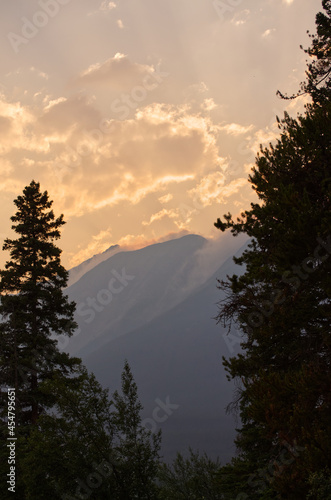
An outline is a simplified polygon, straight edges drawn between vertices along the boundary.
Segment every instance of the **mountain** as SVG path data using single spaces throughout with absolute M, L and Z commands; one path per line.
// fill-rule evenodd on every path
M 113 245 L 106 249 L 103 253 L 97 254 L 83 262 L 77 266 L 73 268 L 71 268 L 69 272 L 68 287 L 76 282 L 87 272 L 100 263 L 106 260 L 119 251 L 120 251 L 119 245 Z
M 205 451 L 212 457 L 220 456 L 223 462 L 229 460 L 234 452 L 235 423 L 233 417 L 226 414 L 225 407 L 231 402 L 234 388 L 232 383 L 228 382 L 222 364 L 222 355 L 231 355 L 221 327 L 216 325 L 217 303 L 222 297 L 217 287 L 217 278 L 225 278 L 226 274 L 240 273 L 241 269 L 233 263 L 232 257 L 235 247 L 242 246 L 244 240 L 225 237 L 214 244 L 197 235 L 188 235 L 181 238 L 154 245 L 131 252 L 119 252 L 90 270 L 67 290 L 69 297 L 77 302 L 78 335 L 71 339 L 65 348 L 71 353 L 81 356 L 88 369 L 94 372 L 100 382 L 112 391 L 120 386 L 120 377 L 125 358 L 130 363 L 144 409 L 143 417 L 147 427 L 153 430 L 161 428 L 163 433 L 163 453 L 166 460 L 172 459 L 177 451 L 186 451 L 189 446 Z

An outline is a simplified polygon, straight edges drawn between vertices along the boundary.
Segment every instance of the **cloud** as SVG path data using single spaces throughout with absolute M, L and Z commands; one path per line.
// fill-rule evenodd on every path
M 101 11 L 109 11 L 114 9 L 115 7 L 116 9 L 116 4 L 114 2 L 110 1 L 104 0 L 101 5 L 99 9 Z
M 7 160 L 6 159 L 2 159 L 0 162 L 0 172 L 1 176 L 7 176 L 13 173 L 14 169 L 13 165 Z
M 91 202 L 86 204 L 85 211 L 113 205 L 125 200 L 131 203 L 138 203 L 151 193 L 156 193 L 164 190 L 167 186 L 179 184 L 194 180 L 196 174 L 200 175 L 203 171 L 220 162 L 215 138 L 206 120 L 188 113 L 183 109 L 179 110 L 172 107 L 154 105 L 140 110 L 136 114 L 135 119 L 123 122 L 113 121 L 110 135 L 104 137 L 104 142 L 99 143 L 99 151 L 94 151 L 94 161 L 97 165 L 94 176 L 98 177 L 97 172 L 101 173 L 105 169 L 104 175 L 109 178 L 108 196 L 100 196 L 100 185 L 95 187 L 99 193 L 94 202 L 92 194 L 94 182 L 89 184 Z M 106 186 L 103 180 L 102 184 Z
M 64 253 L 76 249 L 79 242 L 85 248 L 106 222 L 112 224 L 114 243 L 125 234 L 143 234 L 147 240 L 183 226 L 192 231 L 212 232 L 215 214 L 233 209 L 235 202 L 248 207 L 250 186 L 241 188 L 235 181 L 246 176 L 245 167 L 249 168 L 250 155 L 254 157 L 260 143 L 280 135 L 278 129 L 273 136 L 273 126 L 265 127 L 272 119 L 274 105 L 282 109 L 286 104 L 274 100 L 276 88 L 293 93 L 304 78 L 305 62 L 298 48 L 306 29 L 313 30 L 316 2 L 300 2 L 277 0 L 253 3 L 234 1 L 217 3 L 228 4 L 227 21 L 220 24 L 212 5 L 208 9 L 205 2 L 163 2 L 159 9 L 154 2 L 96 1 L 73 2 L 32 40 L 13 58 L 10 43 L 3 43 L 1 91 L 6 97 L 0 95 L 0 185 L 3 203 L 2 220 L 8 222 L 13 209 L 12 201 L 34 177 L 50 192 L 57 213 L 63 212 L 71 227 L 81 229 L 66 237 Z M 132 94 L 137 85 L 141 90 L 145 76 L 153 87 L 159 60 L 171 76 L 144 98 L 144 89 Z M 10 1 L 5 18 L 10 29 L 20 33 L 23 25 Z M 121 114 L 111 105 L 116 100 L 124 107 L 122 95 L 129 95 L 132 104 L 127 115 Z M 36 12 L 27 1 L 25 16 L 32 22 Z M 222 169 L 222 156 L 227 156 L 229 171 Z M 64 87 L 70 78 L 76 78 L 76 86 Z M 278 29 L 264 38 L 260 38 L 267 29 Z M 158 218 L 165 207 L 169 214 Z M 93 10 L 99 12 L 88 18 L 88 12 Z M 158 214 L 150 224 L 142 226 L 143 221 L 148 222 Z M 281 17 L 281 13 L 291 13 L 290 17 Z M 77 43 L 71 43 L 74 31 Z
M 36 116 L 32 110 L 18 102 L 8 102 L 4 96 L 0 96 L 0 126 L 1 136 L 0 151 L 2 159 L 10 162 L 15 161 L 20 155 L 22 151 L 24 155 L 29 151 L 45 152 L 48 148 L 48 144 L 40 140 L 35 130 Z M 12 152 L 11 158 L 4 157 Z
M 167 194 L 163 196 L 158 198 L 158 199 L 160 202 L 161 203 L 167 203 L 173 199 L 173 195 L 170 193 Z
M 198 214 L 202 207 L 201 205 L 197 206 L 193 206 L 189 199 L 185 204 L 184 197 L 177 207 L 169 209 L 164 209 L 154 214 L 152 214 L 149 221 L 143 221 L 142 224 L 144 226 L 149 226 L 153 223 L 161 221 L 166 218 L 170 219 L 177 228 L 181 230 L 189 230 L 190 224 L 194 215 Z
M 270 36 L 272 33 L 276 31 L 276 29 L 272 28 L 274 29 L 268 29 L 263 32 L 262 37 L 262 38 L 266 38 Z
M 135 235 L 129 234 L 121 238 L 118 242 L 122 251 L 129 251 L 139 249 L 151 245 L 179 238 L 190 233 L 186 229 L 178 232 L 171 232 L 158 238 L 152 238 L 148 239 L 144 234 Z
M 84 128 L 89 129 L 99 122 L 102 116 L 93 106 L 93 100 L 81 95 L 77 95 L 69 98 L 59 97 L 60 98 L 50 100 L 45 104 L 42 115 L 38 118 L 37 127 L 38 132 L 42 135 L 56 133 L 60 136 L 73 132 L 82 132 Z
M 204 206 L 210 205 L 215 199 L 219 199 L 225 182 L 225 177 L 223 172 L 218 171 L 211 173 L 204 177 L 202 179 L 198 185 L 189 192 L 193 197 L 198 199 L 200 203 Z
M 201 106 L 203 110 L 207 111 L 211 111 L 218 107 L 217 106 L 216 103 L 215 103 L 213 98 L 208 98 L 204 100 Z
M 196 95 L 197 94 L 201 94 L 206 93 L 209 89 L 206 83 L 202 81 L 199 83 L 190 85 L 188 88 L 186 92 L 188 96 L 192 97 Z
M 192 111 L 189 105 L 176 106 L 157 103 L 137 109 L 133 118 L 125 120 L 105 119 L 97 108 L 94 99 L 79 94 L 68 97 L 58 96 L 48 96 L 43 99 L 43 108 L 35 112 L 29 107 L 16 102 L 11 103 L 0 99 L 0 128 L 4 131 L 15 123 L 15 132 L 7 141 L 4 133 L 1 146 L 5 154 L 0 162 L 2 177 L 1 190 L 16 194 L 35 177 L 56 201 L 56 210 L 64 213 L 68 221 L 91 214 L 90 218 L 99 216 L 114 217 L 116 231 L 107 230 L 97 233 L 90 240 L 84 242 L 84 248 L 77 248 L 77 254 L 71 258 L 70 265 L 75 265 L 121 239 L 120 223 L 116 213 L 121 214 L 135 204 L 135 225 L 138 235 L 128 226 L 128 235 L 120 244 L 141 246 L 155 240 L 160 234 L 192 231 L 192 224 L 205 208 L 237 192 L 241 185 L 233 182 L 227 187 L 223 171 L 225 160 L 219 156 L 218 138 L 222 130 L 210 117 Z M 158 204 L 169 204 L 157 209 Z
M 10 117 L 6 116 L 0 116 L 0 131 L 2 138 L 5 134 L 6 136 L 11 130 L 13 125 L 13 121 Z
M 175 218 L 175 219 L 178 218 L 178 215 L 175 210 L 169 210 L 164 208 L 162 210 L 151 216 L 149 221 L 144 221 L 141 223 L 145 226 L 152 224 L 154 221 L 158 221 L 164 218 L 164 217 Z
M 0 97 L 0 129 L 2 133 L 0 169 L 4 172 L 1 188 L 10 192 L 35 177 L 43 184 L 51 187 L 52 197 L 56 198 L 59 209 L 69 217 L 80 216 L 124 203 L 137 205 L 152 195 L 161 203 L 169 202 L 174 193 L 187 193 L 204 173 L 218 167 L 222 162 L 218 151 L 217 138 L 219 131 L 210 118 L 192 113 L 188 106 L 175 106 L 155 104 L 138 109 L 134 117 L 127 120 L 105 119 L 97 109 L 94 100 L 81 95 L 67 97 L 46 96 L 43 107 L 38 113 L 18 102 L 10 103 Z M 187 213 L 184 218 L 177 211 L 171 222 L 182 229 L 193 214 Z
M 202 178 L 198 185 L 189 192 L 193 199 L 197 199 L 200 204 L 205 207 L 216 201 L 220 202 L 238 192 L 241 187 L 247 184 L 247 178 L 242 178 L 236 179 L 225 185 L 225 175 L 219 171 L 215 171 Z
M 149 194 L 157 192 L 163 188 L 175 183 L 181 183 L 192 179 L 193 175 L 177 176 L 172 176 L 166 175 L 157 179 L 151 184 L 147 184 L 141 187 L 135 188 L 135 185 L 139 184 L 139 180 L 128 174 L 124 174 L 124 180 L 119 185 L 113 195 L 102 200 L 102 201 L 91 206 L 91 208 L 96 209 L 104 208 L 105 207 L 115 205 L 122 201 L 128 201 L 133 204 L 137 204 L 143 200 Z
M 38 76 L 46 80 L 50 79 L 49 78 L 49 75 L 46 73 L 37 69 L 33 66 L 31 66 L 30 69 L 30 71 L 37 74 L 37 76 Z
M 78 251 L 71 259 L 70 264 L 72 267 L 77 265 L 86 260 L 92 256 L 103 252 L 108 249 L 111 245 L 111 239 L 112 233 L 111 228 L 101 231 L 95 235 L 92 236 L 92 240 L 87 247 Z
M 151 75 L 155 72 L 155 68 L 152 66 L 136 63 L 130 60 L 127 55 L 121 53 L 117 53 L 112 57 L 102 63 L 97 63 L 90 66 L 73 81 L 72 84 L 77 86 L 92 85 L 106 85 L 115 90 L 127 90 L 142 80 L 149 75 Z
M 254 127 L 253 125 L 245 126 L 240 125 L 236 123 L 231 123 L 220 127 L 220 130 L 225 130 L 227 134 L 234 135 L 238 135 L 245 134 L 253 129 Z
M 48 112 L 52 107 L 57 105 L 63 102 L 67 102 L 67 98 L 63 97 L 59 97 L 59 98 L 52 100 L 50 100 L 44 108 L 44 111 Z
M 195 289 L 200 285 L 204 284 L 223 264 L 230 256 L 235 254 L 241 246 L 245 244 L 248 239 L 247 234 L 239 234 L 235 239 L 230 231 L 224 233 L 220 233 L 216 238 L 210 239 L 194 254 L 195 264 L 189 278 L 186 288 L 182 292 L 188 292 Z M 215 287 L 216 285 L 216 278 L 215 280 Z
M 248 20 L 250 15 L 250 11 L 247 9 L 244 10 L 234 15 L 231 21 L 231 23 L 235 25 L 235 26 L 239 26 L 245 24 Z
M 117 7 L 116 3 L 111 1 L 105 0 L 103 0 L 99 8 L 96 10 L 88 13 L 88 16 L 92 16 L 97 14 L 106 13 L 110 12 L 111 11 Z

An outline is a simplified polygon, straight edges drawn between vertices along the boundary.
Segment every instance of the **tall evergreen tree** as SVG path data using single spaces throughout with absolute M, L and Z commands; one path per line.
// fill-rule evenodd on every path
M 69 302 L 63 291 L 67 283 L 68 273 L 61 264 L 60 259 L 61 250 L 53 243 L 60 237 L 60 228 L 64 223 L 63 216 L 55 218 L 47 192 L 41 193 L 39 183 L 33 181 L 24 190 L 22 195 L 13 201 L 18 211 L 11 218 L 13 223 L 12 228 L 18 235 L 16 239 L 6 238 L 2 249 L 10 251 L 10 260 L 5 264 L 5 269 L 0 271 L 0 312 L 2 319 L 0 325 L 0 411 L 1 437 L 6 439 L 7 389 L 14 388 L 16 397 L 15 422 L 17 436 L 27 436 L 32 426 L 36 425 L 39 415 L 54 404 L 54 395 L 46 394 L 40 389 L 42 381 L 52 378 L 56 372 L 69 380 L 72 372 L 81 360 L 70 358 L 68 354 L 58 351 L 56 336 L 62 334 L 71 336 L 76 326 L 73 317 L 75 304 Z M 16 454 L 22 456 L 22 450 Z M 2 453 L 7 450 L 3 448 Z
M 79 498 L 89 498 L 93 500 L 129 500 L 137 498 L 144 500 L 158 499 L 155 481 L 159 463 L 160 434 L 153 435 L 142 426 L 140 413 L 142 408 L 137 395 L 137 388 L 129 366 L 126 362 L 122 375 L 122 390 L 109 397 L 107 389 L 103 389 L 93 375 L 82 366 L 78 370 L 74 386 L 68 387 L 63 377 L 57 377 L 42 384 L 45 392 L 55 395 L 56 401 L 53 411 L 41 416 L 28 441 L 29 449 L 24 462 L 24 479 L 26 486 L 27 500 L 33 500 L 37 498 L 52 498 L 52 500 L 75 500 Z
M 157 497 L 157 491 L 155 483 L 155 479 L 158 471 L 159 461 L 159 455 L 161 436 L 161 432 L 154 434 L 144 428 L 142 424 L 141 414 L 142 406 L 138 397 L 137 386 L 135 382 L 128 362 L 126 360 L 122 374 L 122 392 L 115 391 L 113 395 L 114 409 L 112 420 L 113 428 L 116 429 L 114 439 L 115 449 L 115 455 L 119 470 L 122 479 L 117 498 L 120 500 L 125 500 L 131 498 L 138 498 L 142 500 L 155 500 Z
M 215 224 L 222 232 L 230 228 L 234 235 L 245 233 L 252 238 L 250 246 L 236 262 L 247 267 L 241 277 L 235 275 L 219 284 L 227 296 L 220 306 L 218 321 L 238 322 L 243 333 L 242 345 L 245 352 L 223 362 L 230 375 L 241 383 L 238 401 L 242 423 L 237 440 L 239 455 L 222 473 L 223 485 L 231 483 L 233 498 L 288 498 L 292 500 L 306 498 L 310 489 L 308 477 L 322 470 L 331 472 L 331 396 L 331 301 L 331 179 L 330 175 L 331 149 L 330 56 L 331 52 L 330 1 L 322 1 L 326 13 L 317 15 L 317 34 L 308 53 L 318 58 L 307 67 L 308 82 L 304 88 L 313 98 L 303 115 L 294 120 L 287 115 L 280 124 L 281 136 L 277 143 L 261 150 L 249 179 L 260 200 L 234 221 L 229 213 Z
M 113 439 L 115 430 L 111 422 L 112 402 L 108 394 L 108 390 L 102 388 L 92 373 L 90 375 L 82 364 L 78 369 L 73 383 L 69 385 L 65 379 L 58 374 L 53 378 L 42 383 L 43 391 L 56 397 L 53 409 L 40 416 L 27 441 L 27 452 L 24 457 L 23 470 L 23 479 L 25 488 L 26 500 L 33 500 L 37 498 L 50 498 L 54 500 L 73 500 L 85 497 L 94 500 L 103 500 L 115 498 L 116 480 L 119 476 L 113 452 Z
M 289 97 L 278 91 L 277 94 L 285 99 L 293 99 L 301 95 L 308 95 L 312 97 L 314 103 L 317 104 L 329 99 L 331 88 L 331 50 L 330 43 L 331 21 L 331 0 L 322 0 L 322 4 L 324 12 L 319 12 L 316 17 L 316 35 L 310 33 L 311 42 L 311 46 L 303 51 L 311 57 L 308 65 L 306 75 L 307 77 L 305 81 L 301 83 L 301 87 L 298 93 Z
M 212 461 L 206 454 L 200 454 L 198 450 L 195 452 L 189 447 L 189 456 L 185 459 L 182 454 L 178 453 L 170 466 L 166 464 L 162 464 L 159 474 L 160 486 L 160 500 L 199 500 L 203 499 L 214 500 L 225 500 L 217 482 L 217 477 L 220 466 L 219 460 Z

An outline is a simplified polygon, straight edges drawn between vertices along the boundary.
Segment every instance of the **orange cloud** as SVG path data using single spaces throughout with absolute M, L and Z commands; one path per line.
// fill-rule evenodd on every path
M 171 232 L 158 238 L 153 238 L 147 239 L 144 234 L 136 235 L 129 234 L 121 238 L 118 243 L 122 251 L 130 251 L 139 249 L 145 247 L 149 245 L 160 243 L 174 239 L 179 238 L 190 233 L 186 230 L 183 230 L 179 232 Z
M 77 86 L 88 85 L 94 85 L 107 84 L 110 88 L 123 91 L 129 89 L 147 76 L 153 74 L 155 70 L 153 66 L 136 63 L 130 60 L 128 56 L 121 53 L 116 53 L 114 57 L 110 58 L 102 63 L 97 63 L 90 66 L 73 81 L 72 84 Z

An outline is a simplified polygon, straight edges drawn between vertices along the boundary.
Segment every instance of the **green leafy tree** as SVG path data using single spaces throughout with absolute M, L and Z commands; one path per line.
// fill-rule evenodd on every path
M 79 360 L 59 351 L 57 344 L 57 336 L 61 334 L 71 336 L 76 326 L 73 317 L 75 304 L 69 302 L 63 291 L 69 275 L 60 262 L 61 251 L 54 243 L 60 236 L 60 228 L 64 223 L 63 216 L 55 218 L 47 192 L 41 193 L 39 183 L 32 181 L 14 202 L 18 210 L 11 218 L 13 223 L 12 227 L 19 237 L 15 239 L 6 239 L 2 249 L 10 251 L 10 259 L 0 273 L 0 314 L 2 318 L 0 325 L 0 408 L 1 436 L 4 443 L 8 433 L 6 422 L 8 388 L 14 388 L 16 396 L 15 420 L 17 437 L 27 436 L 41 414 L 54 403 L 54 396 L 43 392 L 40 388 L 42 382 L 53 377 L 57 373 L 68 380 Z M 17 457 L 23 457 L 23 448 L 17 451 Z M 2 446 L 1 454 L 6 455 L 6 449 Z M 7 467 L 6 459 L 1 467 Z M 1 474 L 3 479 L 7 474 Z M 19 445 L 23 446 L 24 439 Z
M 244 352 L 223 362 L 229 375 L 241 383 L 237 403 L 242 423 L 237 440 L 239 455 L 222 473 L 225 484 L 238 473 L 247 498 L 272 498 L 275 493 L 291 500 L 306 498 L 309 490 L 308 476 L 325 468 L 331 471 L 331 400 L 330 396 L 331 374 L 330 298 L 331 292 L 331 204 L 330 200 L 331 186 L 330 165 L 331 159 L 330 48 L 330 1 L 323 1 L 325 13 L 317 16 L 317 34 L 308 53 L 318 58 L 308 67 L 308 82 L 305 89 L 313 97 L 304 114 L 295 119 L 286 114 L 279 126 L 282 134 L 275 144 L 261 150 L 249 179 L 260 200 L 234 221 L 230 213 L 215 223 L 216 227 L 223 231 L 230 229 L 234 235 L 245 232 L 251 239 L 249 247 L 236 262 L 246 268 L 241 276 L 234 275 L 219 284 L 225 293 L 225 300 L 220 304 L 219 321 L 237 322 L 243 332 L 242 345 Z

